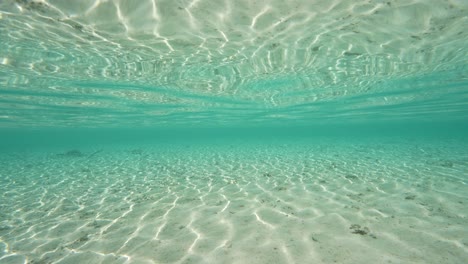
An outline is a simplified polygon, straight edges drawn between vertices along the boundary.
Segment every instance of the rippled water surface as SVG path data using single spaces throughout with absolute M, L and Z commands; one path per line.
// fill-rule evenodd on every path
M 235 125 L 242 123 L 299 123 L 346 122 L 350 120 L 452 119 L 460 120 L 467 118 L 467 66 L 468 34 L 466 30 L 468 2 L 463 0 L 435 1 L 347 1 L 343 0 L 243 1 L 178 0 L 106 1 L 97 0 L 69 1 L 3 0 L 0 4 L 0 50 L 1 126 L 106 126 L 118 124 L 154 126 L 178 124 Z

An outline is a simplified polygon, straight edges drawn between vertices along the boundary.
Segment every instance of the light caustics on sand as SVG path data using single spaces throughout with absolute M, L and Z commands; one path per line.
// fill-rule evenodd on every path
M 82 156 L 58 154 L 23 155 L 21 160 L 7 155 L 0 156 L 1 202 L 2 213 L 0 231 L 1 241 L 0 261 L 46 261 L 62 263 L 80 262 L 147 263 L 295 263 L 312 261 L 316 263 L 380 263 L 416 260 L 426 263 L 461 263 L 467 254 L 466 201 L 468 156 L 467 149 L 459 145 L 409 143 L 405 145 L 376 143 L 368 144 L 314 144 L 290 145 L 286 148 L 276 145 L 197 148 L 180 147 L 107 150 L 86 159 L 93 151 L 84 152 Z

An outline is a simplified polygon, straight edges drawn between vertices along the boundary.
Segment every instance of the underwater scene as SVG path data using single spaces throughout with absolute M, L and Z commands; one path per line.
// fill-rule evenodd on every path
M 468 26 L 468 0 L 20 0 L 0 0 L 0 264 L 105 263 L 266 263 L 468 263 Z

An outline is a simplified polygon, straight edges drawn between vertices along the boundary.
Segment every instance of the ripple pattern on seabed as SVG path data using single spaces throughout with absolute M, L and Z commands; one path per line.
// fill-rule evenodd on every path
M 387 263 L 463 263 L 468 255 L 467 205 L 468 159 L 467 148 L 456 144 L 451 145 L 417 144 L 398 145 L 389 143 L 359 144 L 329 142 L 311 145 L 278 145 L 216 147 L 182 146 L 165 150 L 158 148 L 136 148 L 42 154 L 20 153 L 0 157 L 0 210 L 0 262 L 5 263 L 150 263 Z
M 5 0 L 0 2 L 0 84 L 3 90 L 0 119 L 4 124 L 33 125 L 52 125 L 67 126 L 71 124 L 112 125 L 118 121 L 142 125 L 201 122 L 234 123 L 243 120 L 274 122 L 302 121 L 370 117 L 377 113 L 379 118 L 434 118 L 434 114 L 446 113 L 466 119 L 465 102 L 457 100 L 466 94 L 466 61 L 468 32 L 464 29 L 467 22 L 467 1 L 416 0 L 412 1 L 297 0 L 291 1 L 211 1 L 207 0 L 177 1 L 154 0 L 120 1 Z M 347 104 L 339 103 L 346 98 Z

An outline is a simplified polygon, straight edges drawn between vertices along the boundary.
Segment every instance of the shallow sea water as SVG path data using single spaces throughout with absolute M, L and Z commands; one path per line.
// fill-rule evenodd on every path
M 403 1 L 299 0 L 277 1 L 146 0 L 136 1 L 112 0 L 0 0 L 0 263 L 398 263 L 466 263 L 468 256 L 468 119 L 468 2 L 464 0 Z

